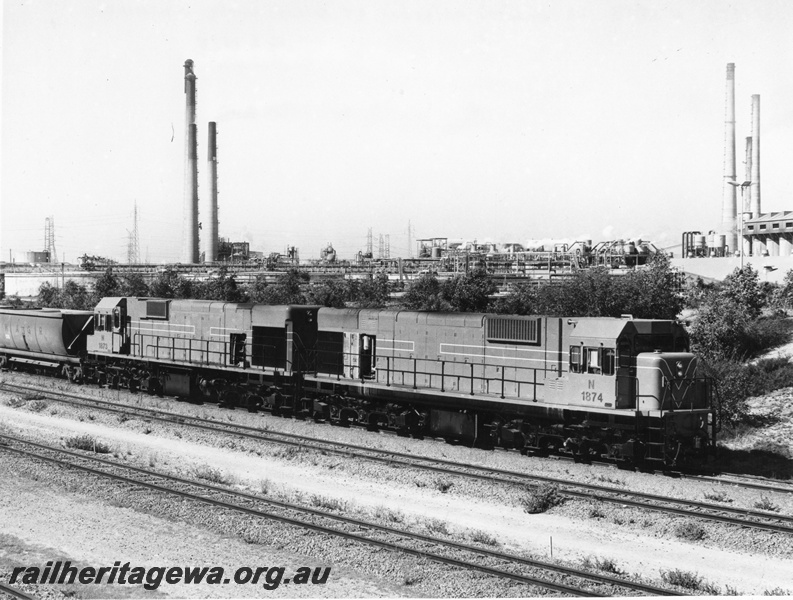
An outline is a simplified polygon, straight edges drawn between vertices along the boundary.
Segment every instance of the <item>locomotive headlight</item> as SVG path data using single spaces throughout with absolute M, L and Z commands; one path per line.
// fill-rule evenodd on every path
M 678 361 L 676 362 L 677 374 L 678 378 L 682 378 L 684 373 L 683 370 L 683 365 L 682 361 Z

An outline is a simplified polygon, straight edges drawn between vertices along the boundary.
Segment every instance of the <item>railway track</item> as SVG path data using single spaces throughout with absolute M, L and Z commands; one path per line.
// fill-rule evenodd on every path
M 624 595 L 626 590 L 655 596 L 680 594 L 675 591 L 554 564 L 402 530 L 317 509 L 301 506 L 211 484 L 186 479 L 38 443 L 7 435 L 0 435 L 0 450 L 47 462 L 118 482 L 184 498 L 208 505 L 242 513 L 254 517 L 267 519 L 328 535 L 429 560 L 462 569 L 574 596 Z M 545 579 L 549 572 L 561 577 L 561 582 Z M 527 595 L 534 595 L 529 587 Z
M 0 597 L 1 599 L 4 595 L 18 600 L 36 600 L 35 597 L 12 586 L 6 584 L 0 583 Z
M 109 412 L 128 415 L 135 414 L 147 419 L 171 424 L 176 423 L 215 433 L 225 433 L 253 440 L 275 443 L 391 465 L 397 465 L 429 471 L 445 475 L 465 477 L 498 484 L 518 485 L 533 484 L 549 484 L 558 486 L 559 493 L 569 497 L 615 504 L 692 518 L 698 518 L 778 533 L 793 534 L 793 517 L 772 512 L 740 508 L 717 504 L 631 491 L 613 487 L 499 469 L 366 447 L 354 444 L 317 439 L 301 435 L 265 430 L 259 428 L 168 412 L 157 409 L 133 406 L 35 387 L 4 383 L 0 388 L 15 392 L 39 394 L 51 400 L 87 407 L 97 407 Z M 747 482 L 733 485 L 787 493 L 790 489 Z M 698 477 L 712 482 L 714 478 Z

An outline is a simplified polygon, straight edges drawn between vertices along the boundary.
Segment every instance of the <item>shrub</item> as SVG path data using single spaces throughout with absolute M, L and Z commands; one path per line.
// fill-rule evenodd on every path
M 793 595 L 793 591 L 779 587 L 776 587 L 770 590 L 765 590 L 763 593 L 764 596 L 788 596 Z
M 221 470 L 207 465 L 201 465 L 193 469 L 194 476 L 198 479 L 206 480 L 212 483 L 224 485 L 231 483 L 231 478 Z
M 558 486 L 550 483 L 545 483 L 534 489 L 527 485 L 525 489 L 526 494 L 521 500 L 525 512 L 532 514 L 542 513 L 557 505 L 561 505 L 565 499 L 559 492 Z
M 470 535 L 471 540 L 477 543 L 489 546 L 498 546 L 500 543 L 496 537 L 484 531 L 480 530 L 474 530 Z
M 695 591 L 701 590 L 703 582 L 703 578 L 695 573 L 678 569 L 668 571 L 661 570 L 661 576 L 662 580 L 669 585 L 672 585 Z
M 450 481 L 439 479 L 434 482 L 434 487 L 442 493 L 446 493 L 452 488 L 454 484 Z
M 435 518 L 430 518 L 425 521 L 424 525 L 427 530 L 431 533 L 436 534 L 447 535 L 449 534 L 448 525 L 445 521 Z
M 705 499 L 718 502 L 731 503 L 734 501 L 727 496 L 725 492 L 721 490 L 716 490 L 712 492 L 705 492 L 704 497 Z
M 48 407 L 48 403 L 42 400 L 33 400 L 27 404 L 27 409 L 33 412 L 40 412 Z
M 773 512 L 780 512 L 780 507 L 776 504 L 774 504 L 766 495 L 761 495 L 761 499 L 753 504 L 754 508 L 761 510 Z
M 111 452 L 110 447 L 106 444 L 96 440 L 93 436 L 87 435 L 75 436 L 67 439 L 65 442 L 66 447 L 79 450 L 89 451 L 97 453 L 107 454 Z
M 588 556 L 582 560 L 582 568 L 589 570 L 597 570 L 614 574 L 618 576 L 622 576 L 626 574 L 626 572 L 619 568 L 614 560 L 610 558 L 595 558 Z
M 311 500 L 312 506 L 329 510 L 342 512 L 347 509 L 348 503 L 345 501 L 337 498 L 319 495 L 312 495 Z
M 698 541 L 704 539 L 706 536 L 706 530 L 698 523 L 690 521 L 686 521 L 677 524 L 674 529 L 675 537 L 691 541 Z

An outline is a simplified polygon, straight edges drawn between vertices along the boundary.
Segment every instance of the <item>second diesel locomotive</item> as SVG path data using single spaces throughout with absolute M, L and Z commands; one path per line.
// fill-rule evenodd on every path
M 664 467 L 701 464 L 715 439 L 709 380 L 696 376 L 697 358 L 689 352 L 686 330 L 677 322 L 626 318 L 569 318 L 283 306 L 146 298 L 106 298 L 97 305 L 90 326 L 81 330 L 86 343 L 78 374 L 90 380 L 186 397 L 201 397 L 221 404 L 346 424 L 355 424 L 488 447 L 499 446 L 535 453 L 563 452 L 582 459 L 603 457 L 630 464 Z M 13 348 L 0 348 L 0 353 L 10 358 Z

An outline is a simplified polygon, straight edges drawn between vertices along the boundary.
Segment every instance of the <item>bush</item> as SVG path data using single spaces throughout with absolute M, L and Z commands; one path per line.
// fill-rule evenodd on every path
M 761 510 L 772 512 L 779 512 L 780 508 L 777 504 L 773 503 L 767 496 L 761 494 L 761 499 L 753 504 L 754 508 Z
M 622 576 L 626 574 L 626 572 L 619 568 L 614 560 L 610 558 L 595 558 L 587 556 L 582 561 L 582 568 L 589 570 L 597 570 L 613 574 L 617 576 Z
M 699 523 L 688 521 L 677 524 L 674 529 L 675 537 L 691 541 L 698 541 L 704 539 L 706 536 L 706 531 Z
M 225 474 L 222 470 L 206 465 L 202 465 L 194 469 L 194 476 L 198 479 L 205 480 L 215 484 L 226 485 L 231 482 L 231 478 Z
M 753 364 L 744 364 L 734 359 L 713 359 L 700 362 L 701 374 L 714 378 L 716 386 L 715 394 L 719 423 L 732 427 L 751 421 L 746 400 L 751 397 L 766 394 L 778 389 L 793 386 L 793 365 L 785 358 L 761 359 Z
M 65 442 L 66 447 L 74 449 L 88 451 L 98 453 L 107 454 L 111 452 L 110 448 L 107 444 L 97 441 L 93 436 L 87 435 L 75 436 L 67 439 Z
M 703 581 L 702 577 L 694 573 L 687 571 L 683 571 L 679 569 L 676 569 L 668 571 L 661 570 L 661 580 L 668 584 L 696 591 L 702 588 Z
M 550 483 L 545 483 L 536 488 L 525 486 L 526 496 L 520 500 L 526 513 L 532 514 L 543 513 L 555 506 L 561 505 L 565 499 L 559 492 L 558 486 Z

